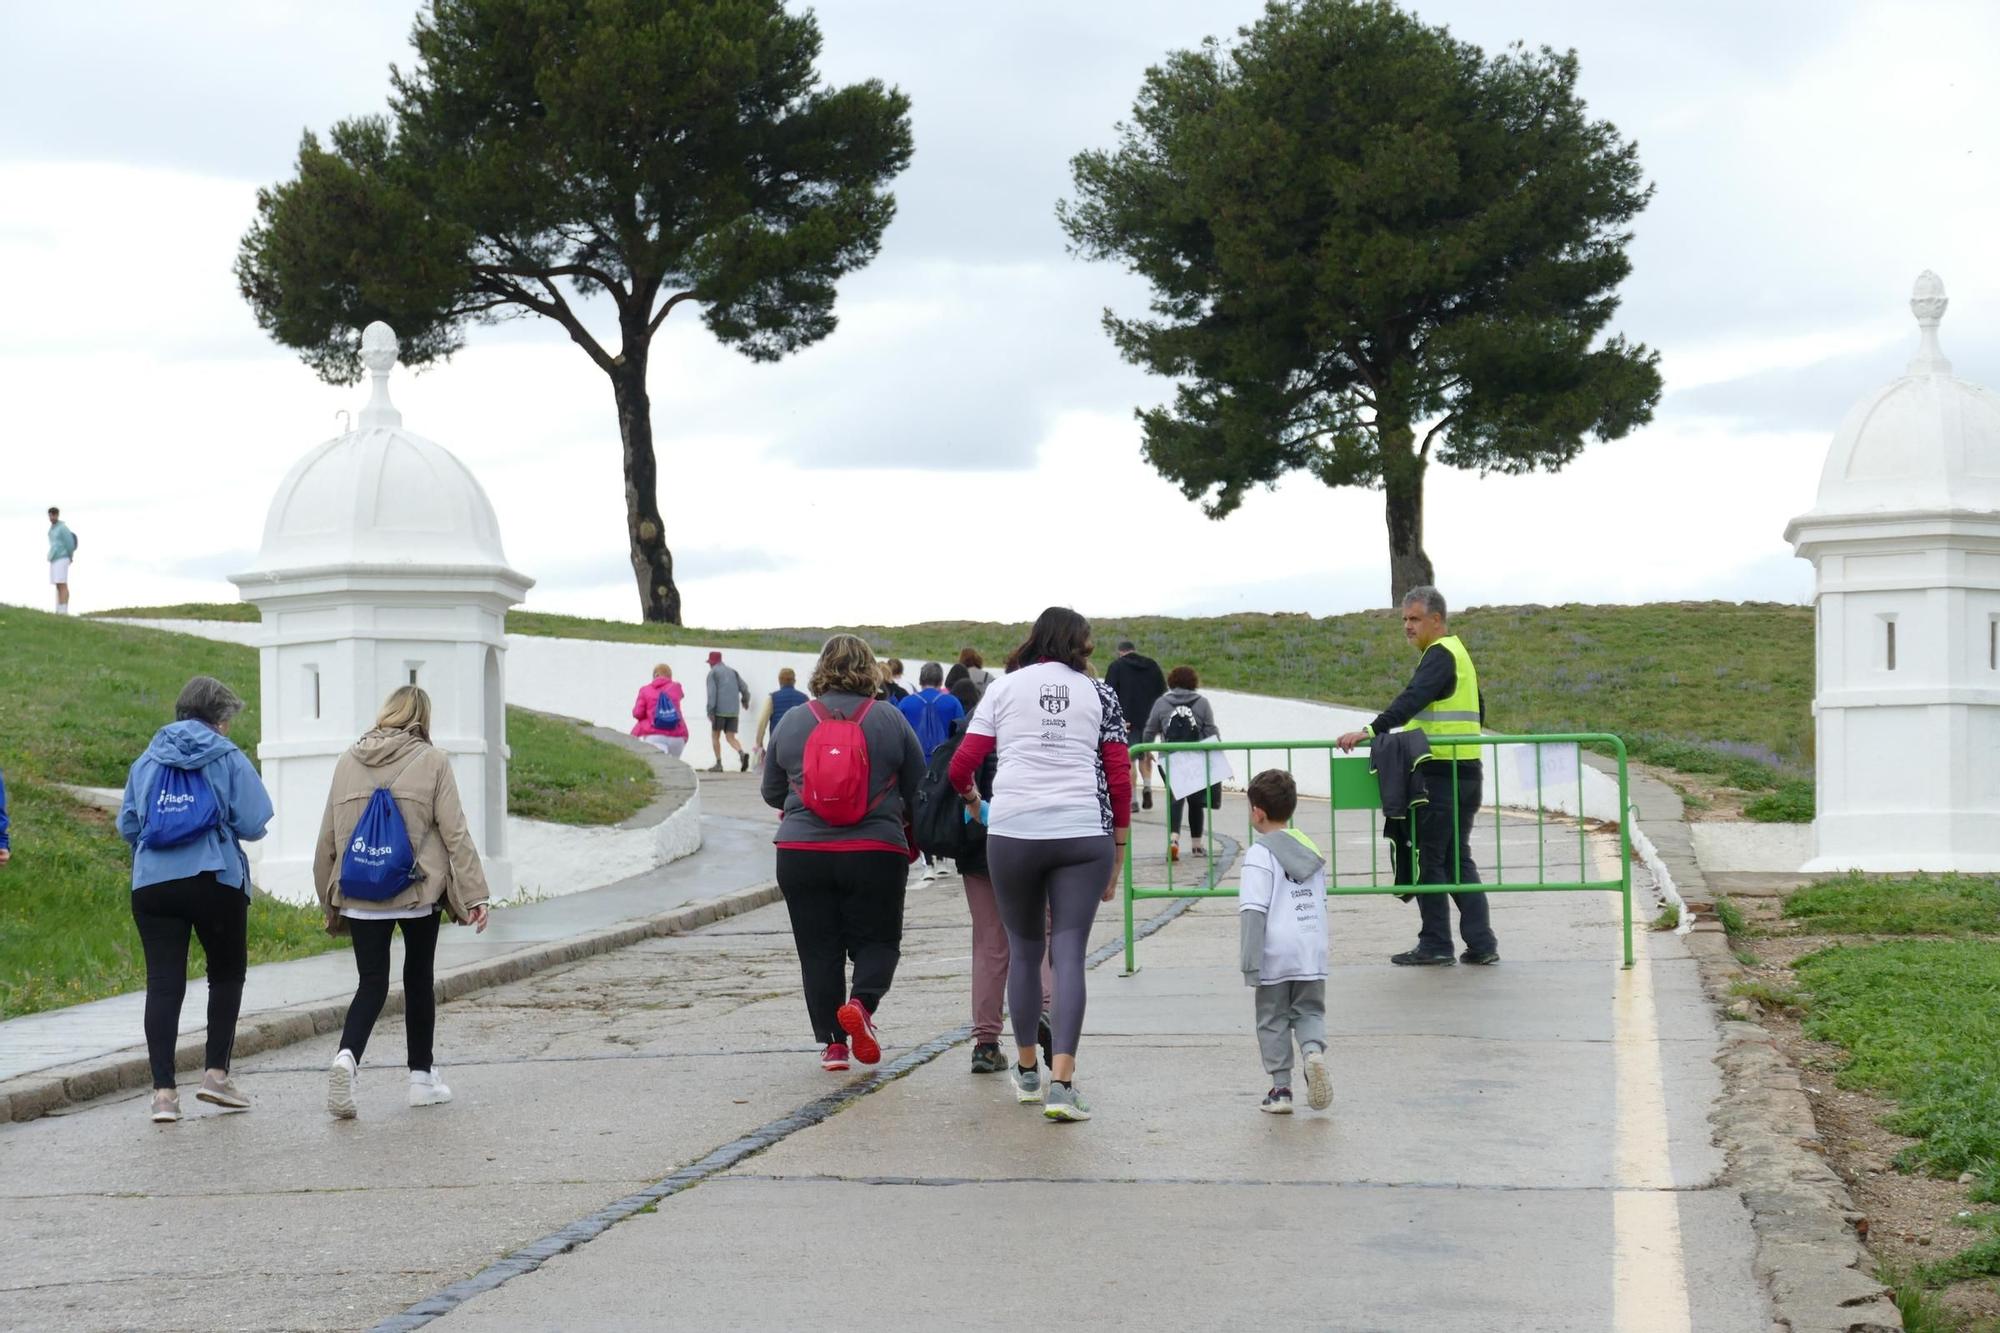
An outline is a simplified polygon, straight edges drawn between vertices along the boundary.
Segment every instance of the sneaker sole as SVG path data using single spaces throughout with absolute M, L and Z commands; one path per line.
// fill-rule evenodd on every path
M 839 1009 L 836 1016 L 841 1027 L 850 1037 L 849 1047 L 854 1059 L 865 1065 L 873 1065 L 879 1062 L 881 1054 L 879 1043 L 869 1030 L 869 1017 L 855 1001 L 850 1000 Z
M 450 1103 L 453 1099 L 449 1092 L 441 1097 L 431 1093 L 427 1093 L 421 1096 L 413 1095 L 408 1099 L 408 1104 L 414 1108 L 441 1105 Z
M 1023 1089 L 1016 1084 L 1015 1088 L 1018 1104 L 1041 1104 L 1044 1099 L 1044 1090 L 1040 1088 L 1031 1090 Z
M 224 1094 L 216 1093 L 204 1089 L 196 1092 L 195 1099 L 229 1110 L 249 1110 L 251 1105 L 247 1099 L 229 1097 Z
M 823 1071 L 830 1072 L 843 1072 L 847 1071 L 851 1068 L 850 1064 L 845 1062 L 833 1063 L 823 1061 L 822 1066 Z
M 1292 1115 L 1294 1109 L 1291 1103 L 1264 1104 L 1260 1104 L 1260 1110 L 1266 1113 L 1277 1115 Z
M 1063 1105 L 1054 1105 L 1044 1107 L 1044 1117 L 1052 1121 L 1061 1122 L 1083 1122 L 1091 1119 L 1091 1112 L 1079 1107 Z
M 1330 1105 L 1331 1099 L 1330 1077 L 1323 1058 L 1305 1061 L 1304 1075 L 1308 1088 L 1308 1104 L 1311 1109 L 1324 1110 Z
M 343 1066 L 336 1066 L 330 1070 L 326 1108 L 333 1117 L 342 1119 L 355 1118 L 358 1110 L 354 1095 L 355 1075 Z
M 150 1112 L 150 1118 L 153 1123 L 171 1123 L 178 1122 L 182 1117 L 179 1111 L 166 1112 L 158 1111 Z

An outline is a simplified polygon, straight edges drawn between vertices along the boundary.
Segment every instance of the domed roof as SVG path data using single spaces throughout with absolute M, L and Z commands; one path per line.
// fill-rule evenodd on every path
M 372 396 L 353 429 L 314 448 L 289 471 L 270 504 L 257 565 L 258 573 L 347 565 L 395 565 L 507 567 L 498 521 L 483 489 L 468 468 L 441 445 L 402 429 L 401 415 L 388 400 L 387 378 L 396 361 L 397 343 L 388 325 L 376 322 L 363 331 L 362 358 L 373 378 Z
M 1815 515 L 1932 510 L 2000 511 L 2000 395 L 1955 377 L 1938 344 L 1937 329 L 1948 303 L 1940 278 L 1926 270 L 1917 280 L 1910 306 L 1921 328 L 1921 344 L 1906 373 L 1851 409 L 1836 432 L 1821 478 Z

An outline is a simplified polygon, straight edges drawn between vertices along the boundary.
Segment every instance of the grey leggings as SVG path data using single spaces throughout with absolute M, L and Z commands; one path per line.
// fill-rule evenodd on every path
M 1043 995 L 1040 967 L 1045 942 L 1055 976 L 1051 1019 L 1053 1054 L 1074 1056 L 1078 1048 L 1086 1001 L 1085 964 L 1088 936 L 1118 855 L 1111 835 L 1040 840 L 993 836 L 987 838 L 988 860 L 998 908 L 1010 941 L 1008 1005 L 1016 1045 L 1033 1049 Z

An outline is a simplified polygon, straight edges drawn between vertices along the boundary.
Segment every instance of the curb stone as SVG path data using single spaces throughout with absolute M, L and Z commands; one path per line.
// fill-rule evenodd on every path
M 1753 1022 L 1724 1018 L 1721 1022 L 1722 1048 L 1715 1060 L 1723 1074 L 1724 1094 L 1710 1120 L 1728 1161 L 1728 1177 L 1749 1210 L 1756 1241 L 1753 1271 L 1772 1299 L 1779 1327 L 1794 1333 L 1890 1333 L 1905 1327 L 1889 1291 L 1873 1275 L 1876 1264 L 1853 1226 L 1861 1217 L 1845 1184 L 1830 1163 L 1798 1072 L 1766 1030 Z M 1729 1004 L 1729 984 L 1743 974 L 1718 923 L 1703 922 L 1687 938 L 1709 996 L 1721 1009 Z
M 710 899 L 689 903 L 658 914 L 560 940 L 531 945 L 496 958 L 461 965 L 438 974 L 434 988 L 441 1003 L 652 938 L 691 931 L 781 900 L 775 880 Z M 0 1123 L 34 1120 L 75 1104 L 151 1083 L 150 1065 L 142 1045 L 114 1054 L 0 1081 Z M 310 1002 L 243 1015 L 239 1022 L 233 1050 L 236 1056 L 253 1055 L 337 1031 L 342 1025 L 348 1001 L 343 999 Z M 176 1070 L 198 1069 L 205 1057 L 205 1038 L 198 1033 L 180 1038 L 176 1050 Z M 404 997 L 401 985 L 393 985 L 384 1007 L 385 1016 L 403 1012 Z

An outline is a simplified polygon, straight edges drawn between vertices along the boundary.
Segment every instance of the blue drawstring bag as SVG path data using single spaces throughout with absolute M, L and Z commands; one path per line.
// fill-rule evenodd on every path
M 200 838 L 220 823 L 220 811 L 211 786 L 199 770 L 184 769 L 162 764 L 158 768 L 142 818 L 139 842 L 142 847 L 154 849 L 178 846 Z
M 658 730 L 672 730 L 681 724 L 681 714 L 676 704 L 664 689 L 657 694 L 652 720 L 653 727 Z
M 343 897 L 360 901 L 383 901 L 397 896 L 417 877 L 414 852 L 403 817 L 387 787 L 376 787 L 341 859 L 340 886 Z

